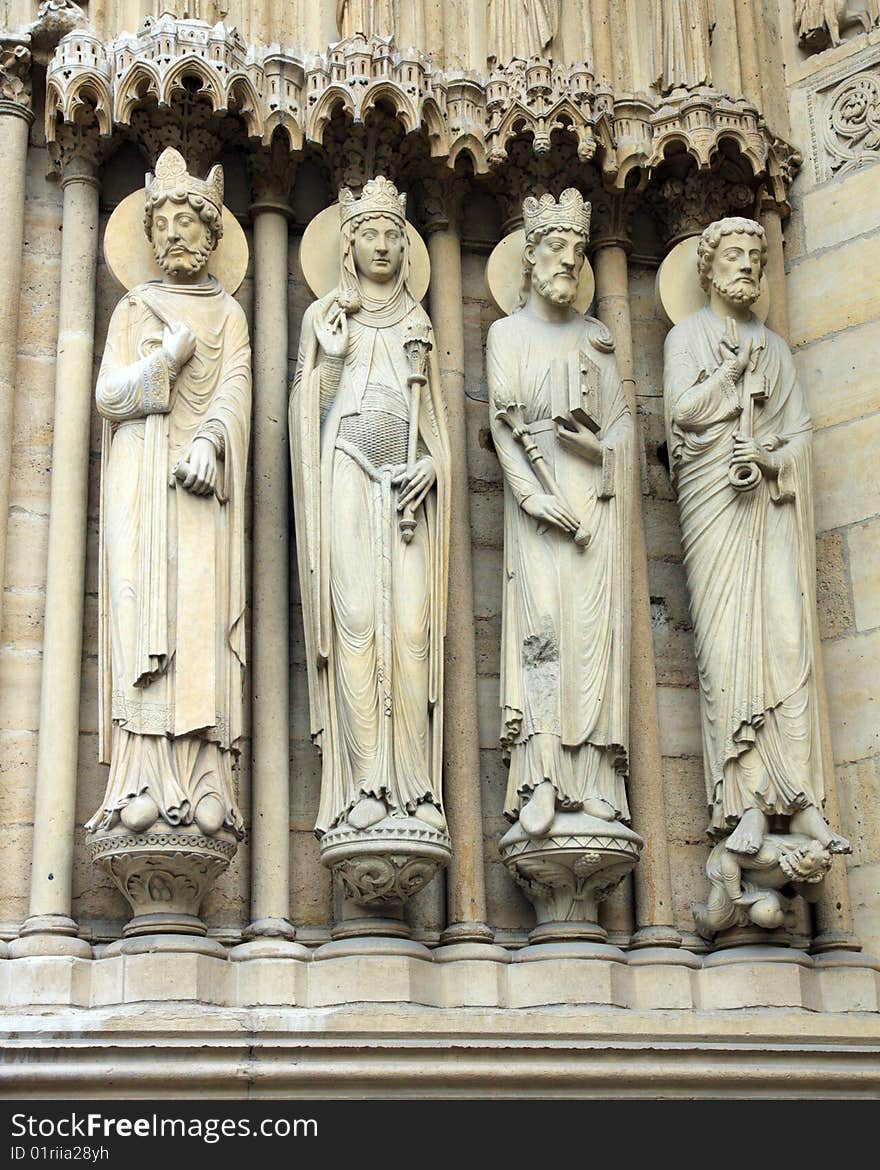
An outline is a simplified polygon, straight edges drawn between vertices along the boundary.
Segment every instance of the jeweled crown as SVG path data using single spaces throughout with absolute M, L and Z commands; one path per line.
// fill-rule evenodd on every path
M 379 176 L 368 181 L 364 186 L 360 198 L 356 197 L 350 189 L 342 188 L 339 195 L 340 217 L 340 226 L 344 225 L 351 220 L 365 214 L 386 214 L 402 221 L 405 220 L 406 202 L 406 193 L 399 194 L 395 185 L 384 177 Z
M 591 206 L 589 202 L 585 202 L 580 192 L 573 188 L 569 188 L 563 191 L 558 202 L 549 193 L 537 198 L 530 196 L 525 199 L 523 205 L 523 215 L 526 238 L 528 241 L 538 232 L 544 234 L 553 229 L 570 229 L 588 237 L 590 228 Z
M 206 180 L 199 179 L 188 172 L 185 159 L 175 148 L 167 147 L 157 161 L 155 175 L 148 174 L 146 178 L 147 197 L 154 203 L 163 198 L 191 194 L 202 197 L 222 213 L 224 190 L 224 179 L 222 167 L 218 164 L 212 168 Z

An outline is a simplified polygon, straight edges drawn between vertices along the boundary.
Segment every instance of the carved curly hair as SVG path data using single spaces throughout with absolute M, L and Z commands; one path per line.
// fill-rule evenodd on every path
M 727 217 L 711 224 L 703 231 L 698 245 L 697 258 L 700 283 L 703 289 L 708 292 L 711 284 L 711 271 L 715 253 L 724 237 L 734 234 L 746 234 L 756 236 L 761 242 L 761 272 L 763 273 L 767 259 L 767 248 L 765 232 L 762 226 L 754 220 L 741 217 Z

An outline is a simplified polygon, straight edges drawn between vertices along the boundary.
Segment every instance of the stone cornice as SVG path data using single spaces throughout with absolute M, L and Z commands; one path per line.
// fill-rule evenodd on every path
M 332 118 L 341 112 L 357 126 L 378 106 L 389 109 L 405 134 L 423 130 L 431 156 L 453 169 L 460 155 L 469 155 L 475 173 L 482 174 L 504 167 L 512 141 L 530 134 L 537 158 L 548 155 L 554 131 L 573 135 L 579 161 L 596 160 L 608 190 L 631 188 L 634 169 L 642 184 L 672 151 L 684 151 L 702 171 L 711 167 L 725 139 L 733 141 L 757 178 L 767 181 L 781 199 L 791 170 L 779 166 L 773 182 L 773 155 L 792 151 L 771 134 L 754 104 L 706 87 L 674 98 L 613 93 L 595 80 L 586 63 L 567 66 L 517 61 L 484 77 L 443 73 L 418 51 L 400 52 L 387 42 L 352 38 L 306 60 L 277 45 L 262 49 L 246 45 L 235 28 L 164 16 L 147 19 L 138 32 L 104 44 L 90 32 L 74 31 L 62 39 L 47 70 L 46 137 L 53 139 L 59 122 L 74 122 L 84 104 L 93 109 L 101 135 L 110 136 L 116 128 L 129 126 L 136 109 L 152 98 L 160 108 L 170 106 L 176 94 L 196 83 L 215 113 L 236 112 L 250 137 L 268 145 L 277 129 L 283 132 L 293 153 L 310 144 L 322 145 Z

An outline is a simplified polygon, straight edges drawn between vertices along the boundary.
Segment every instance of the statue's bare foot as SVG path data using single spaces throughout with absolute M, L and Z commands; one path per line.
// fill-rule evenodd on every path
M 148 793 L 144 792 L 129 801 L 129 803 L 120 810 L 119 817 L 125 828 L 132 832 L 143 832 L 150 828 L 155 823 L 159 816 L 159 808 L 154 799 Z
M 530 798 L 521 809 L 519 819 L 523 829 L 528 836 L 537 838 L 545 836 L 553 821 L 556 810 L 556 792 L 552 783 L 545 780 L 536 786 Z
M 384 802 L 374 797 L 364 796 L 357 801 L 349 813 L 347 819 L 349 824 L 356 829 L 366 829 L 384 819 L 387 814 L 387 809 Z
M 612 805 L 603 798 L 595 797 L 589 797 L 583 801 L 583 811 L 588 815 L 606 821 L 613 821 L 616 817 L 616 812 Z
M 447 826 L 444 815 L 435 805 L 428 801 L 423 801 L 416 808 L 413 815 L 418 819 L 433 828 L 441 832 L 445 831 Z
M 850 841 L 841 835 L 834 832 L 820 811 L 816 806 L 811 806 L 792 815 L 790 822 L 790 831 L 796 833 L 801 833 L 812 838 L 828 849 L 831 853 L 846 854 L 853 852 Z
M 745 810 L 736 828 L 730 835 L 726 842 L 727 850 L 748 855 L 754 855 L 760 850 L 767 827 L 766 817 L 759 809 L 751 808 Z

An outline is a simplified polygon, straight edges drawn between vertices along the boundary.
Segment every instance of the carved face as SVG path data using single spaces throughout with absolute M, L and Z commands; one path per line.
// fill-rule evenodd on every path
M 585 240 L 581 234 L 571 229 L 558 229 L 550 232 L 537 242 L 526 244 L 525 255 L 526 262 L 531 265 L 531 278 L 533 287 L 539 295 L 557 304 L 570 305 L 576 299 L 579 281 L 585 258 Z
M 367 220 L 357 227 L 353 239 L 353 253 L 357 271 L 365 277 L 378 283 L 386 283 L 393 280 L 399 272 L 404 250 L 404 228 L 399 222 L 388 216 L 379 216 Z
M 713 287 L 723 300 L 740 305 L 751 305 L 757 300 L 760 292 L 761 262 L 762 252 L 761 240 L 757 236 L 742 232 L 723 236 L 712 260 L 711 281 Z
M 156 206 L 153 213 L 152 230 L 152 242 L 157 262 L 166 274 L 182 277 L 198 277 L 206 267 L 213 247 L 212 232 L 189 202 L 176 203 L 166 199 Z

